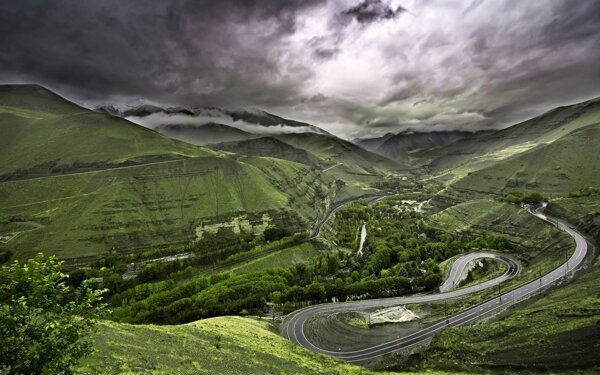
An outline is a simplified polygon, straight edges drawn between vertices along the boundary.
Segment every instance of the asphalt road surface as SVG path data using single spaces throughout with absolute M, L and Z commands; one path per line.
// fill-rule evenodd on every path
M 515 268 L 520 269 L 520 265 L 510 258 L 499 254 L 484 252 L 475 252 L 459 256 L 453 263 L 449 274 L 444 283 L 440 286 L 439 291 L 443 293 L 456 288 L 462 280 L 466 278 L 470 269 L 471 269 L 468 265 L 475 260 L 487 258 L 490 259 L 494 259 L 504 263 L 507 267 L 506 273 L 498 278 L 491 280 L 493 285 L 511 278 L 510 270 Z
M 575 250 L 569 259 L 552 271 L 534 280 L 494 298 L 474 306 L 463 312 L 451 316 L 444 320 L 429 326 L 415 333 L 373 346 L 358 350 L 345 352 L 321 349 L 310 342 L 304 334 L 304 325 L 307 320 L 318 315 L 360 310 L 371 308 L 380 308 L 398 305 L 437 302 L 467 295 L 498 285 L 498 280 L 493 283 L 487 282 L 469 287 L 438 294 L 388 298 L 338 303 L 330 303 L 311 306 L 294 312 L 284 322 L 282 326 L 282 334 L 289 339 L 313 351 L 337 357 L 348 362 L 359 363 L 421 343 L 435 335 L 447 326 L 459 326 L 467 324 L 504 309 L 536 294 L 578 269 L 582 264 L 588 251 L 588 244 L 583 236 L 574 229 L 570 228 L 565 222 L 541 213 L 544 207 L 530 211 L 531 214 L 557 227 L 572 236 L 576 243 Z

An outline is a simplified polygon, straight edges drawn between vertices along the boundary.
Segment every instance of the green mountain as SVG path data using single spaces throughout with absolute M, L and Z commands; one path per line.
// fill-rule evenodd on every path
M 437 194 L 433 202 L 440 209 L 466 200 L 488 196 L 501 196 L 512 191 L 537 191 L 547 196 L 565 196 L 584 187 L 600 185 L 600 155 L 597 151 L 600 147 L 600 98 L 585 102 L 555 109 L 543 115 L 497 132 L 464 139 L 433 151 L 430 155 L 435 155 L 429 166 L 433 171 L 433 176 L 426 179 L 441 181 L 448 187 Z
M 411 153 L 420 150 L 425 150 L 430 151 L 435 148 L 443 146 L 464 138 L 474 137 L 477 133 L 462 131 L 442 131 L 424 132 L 404 131 L 397 134 L 387 134 L 381 138 L 363 139 L 359 140 L 355 143 L 368 150 L 386 157 L 393 160 L 407 162 Z
M 298 162 L 319 169 L 323 168 L 323 163 L 320 159 L 303 149 L 292 146 L 276 138 L 270 137 L 262 137 L 235 142 L 228 142 L 211 145 L 211 148 L 239 154 L 253 156 L 268 156 Z
M 12 251 L 16 258 L 25 259 L 40 251 L 69 259 L 94 259 L 110 252 L 132 254 L 179 245 L 195 244 L 201 239 L 222 239 L 222 244 L 236 243 L 240 234 L 259 237 L 267 226 L 279 226 L 295 232 L 311 229 L 315 220 L 335 197 L 337 190 L 332 177 L 304 164 L 272 157 L 243 156 L 215 151 L 174 140 L 120 118 L 104 113 L 94 112 L 78 106 L 38 86 L 3 86 L 0 90 L 1 166 L 5 181 L 0 183 L 0 248 Z
M 112 251 L 122 254 L 194 243 L 200 239 L 221 238 L 235 243 L 238 234 L 245 232 L 253 236 L 260 236 L 267 225 L 283 226 L 292 231 L 308 229 L 322 211 L 312 208 L 324 206 L 332 188 L 331 182 L 312 169 L 301 164 L 274 158 L 246 157 L 241 158 L 207 156 L 169 162 L 43 178 L 0 183 L 0 209 L 3 221 L 10 223 L 22 223 L 23 227 L 17 232 L 14 227 L 0 228 L 6 233 L 16 233 L 14 237 L 0 246 L 10 249 L 19 258 L 27 258 L 39 251 L 67 258 L 97 257 Z
M 352 143 L 330 135 L 311 133 L 291 133 L 273 136 L 276 138 L 297 148 L 303 149 L 318 157 L 331 166 L 336 166 L 348 174 L 359 175 L 382 175 L 400 167 L 400 164 L 381 156 L 366 150 Z
M 173 140 L 158 133 L 109 114 L 94 112 L 81 107 L 39 86 L 31 85 L 0 85 L 0 161 L 0 174 L 3 179 L 24 178 L 50 174 L 70 172 L 177 159 L 195 156 L 216 155 L 212 151 Z
M 457 178 L 500 161 L 532 149 L 541 145 L 551 143 L 577 129 L 600 122 L 600 98 L 581 103 L 557 108 L 537 117 L 502 130 L 491 133 L 476 134 L 472 137 L 466 138 L 436 149 L 422 152 L 415 156 L 423 158 L 421 163 L 425 164 L 430 172 L 438 175 L 442 174 L 449 178 Z
M 585 187 L 600 185 L 600 128 L 600 124 L 594 124 L 573 131 L 551 143 L 540 145 L 532 149 L 502 160 L 482 169 L 474 171 L 452 183 L 441 195 L 452 202 L 467 196 L 471 199 L 477 196 L 500 196 L 512 191 L 538 191 L 547 196 L 564 196 Z

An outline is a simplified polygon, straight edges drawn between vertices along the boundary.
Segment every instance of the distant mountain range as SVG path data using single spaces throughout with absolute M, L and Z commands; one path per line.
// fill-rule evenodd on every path
M 408 131 L 404 131 L 396 134 L 392 133 L 388 133 L 381 137 L 357 139 L 353 140 L 354 143 L 369 151 L 379 154 L 393 160 L 400 161 L 404 161 L 411 152 L 419 150 L 427 150 L 446 145 L 464 138 L 469 138 L 477 134 L 490 133 L 488 132 L 445 131 L 422 132 Z

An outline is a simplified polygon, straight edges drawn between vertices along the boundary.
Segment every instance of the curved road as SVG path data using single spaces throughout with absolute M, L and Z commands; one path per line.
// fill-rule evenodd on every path
M 488 258 L 489 259 L 494 259 L 504 263 L 507 267 L 505 274 L 497 278 L 489 280 L 494 284 L 508 280 L 512 276 L 508 277 L 512 269 L 519 269 L 520 265 L 510 258 L 505 256 L 486 252 L 476 252 L 463 255 L 454 260 L 450 271 L 444 283 L 439 287 L 439 291 L 443 293 L 455 288 L 468 275 L 464 275 L 470 270 L 467 266 L 472 262 L 478 259 Z
M 348 362 L 359 362 L 371 359 L 421 343 L 435 335 L 447 326 L 461 326 L 508 307 L 539 292 L 548 286 L 553 284 L 579 268 L 583 262 L 588 251 L 588 244 L 581 234 L 568 226 L 565 222 L 541 213 L 545 205 L 539 209 L 528 211 L 533 215 L 555 226 L 569 234 L 575 239 L 576 245 L 575 251 L 567 261 L 552 271 L 539 278 L 471 308 L 409 335 L 377 345 L 359 350 L 346 352 L 325 350 L 314 345 L 305 336 L 303 327 L 306 321 L 315 315 L 371 308 L 378 308 L 404 304 L 411 304 L 433 302 L 437 302 L 474 293 L 498 284 L 497 280 L 493 285 L 488 282 L 461 289 L 439 294 L 389 298 L 339 303 L 330 303 L 311 306 L 294 312 L 291 316 L 282 326 L 282 334 L 289 339 L 313 351 L 337 357 Z

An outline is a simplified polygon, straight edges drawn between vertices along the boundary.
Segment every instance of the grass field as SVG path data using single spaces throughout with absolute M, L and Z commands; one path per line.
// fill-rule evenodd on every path
M 122 374 L 129 373 L 142 374 L 338 374 L 373 374 L 369 370 L 355 365 L 346 364 L 328 356 L 320 355 L 294 344 L 277 334 L 269 322 L 253 318 L 231 317 L 222 317 L 203 320 L 188 324 L 176 326 L 133 325 L 105 322 L 99 323 L 99 330 L 94 339 L 97 352 L 82 363 L 77 372 L 81 374 Z

